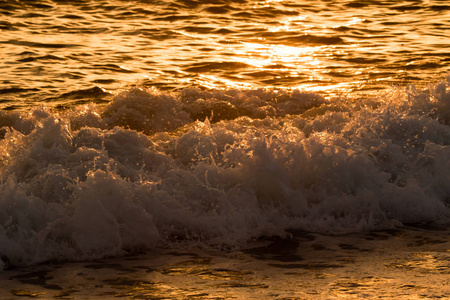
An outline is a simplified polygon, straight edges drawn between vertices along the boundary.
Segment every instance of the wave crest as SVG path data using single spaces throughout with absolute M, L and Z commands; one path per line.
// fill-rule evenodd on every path
M 41 107 L 28 112 L 2 112 L 1 124 L 0 191 L 0 253 L 3 264 L 24 265 L 50 260 L 91 259 L 159 246 L 193 242 L 216 246 L 239 247 L 251 238 L 266 235 L 284 235 L 288 228 L 330 233 L 344 233 L 390 227 L 404 223 L 450 222 L 450 161 L 449 94 L 447 83 L 439 83 L 427 94 L 410 87 L 362 101 L 342 98 L 328 100 L 317 94 L 299 91 L 253 90 L 203 91 L 192 88 L 171 94 L 152 89 L 134 88 L 120 94 L 107 106 L 89 104 L 59 113 Z

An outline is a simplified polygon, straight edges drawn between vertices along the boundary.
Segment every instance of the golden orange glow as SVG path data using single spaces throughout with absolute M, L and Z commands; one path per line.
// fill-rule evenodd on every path
M 346 24 L 348 26 L 357 24 L 365 21 L 365 19 L 357 18 L 359 17 L 354 17 L 351 21 Z
M 235 60 L 246 63 L 256 67 L 262 67 L 266 65 L 281 63 L 294 68 L 300 62 L 317 65 L 315 54 L 323 49 L 325 46 L 309 47 L 308 46 L 302 47 L 297 47 L 282 45 L 278 45 L 251 43 L 242 43 L 243 47 L 234 51 L 236 55 Z
M 211 32 L 206 34 L 180 30 L 172 31 L 199 42 L 199 40 L 224 53 L 229 53 L 231 63 L 241 63 L 234 72 L 234 67 L 220 69 L 221 63 L 228 63 L 221 60 L 216 60 L 216 54 L 210 57 L 211 64 L 218 63 L 210 71 L 207 66 L 193 78 L 187 73 L 185 78 L 176 80 L 178 82 L 199 84 L 210 89 L 239 88 L 261 88 L 293 89 L 295 88 L 318 92 L 324 91 L 349 92 L 356 86 L 363 84 L 361 80 L 341 80 L 337 82 L 330 78 L 336 74 L 340 74 L 342 66 L 336 64 L 336 57 L 347 56 L 349 51 L 365 52 L 369 51 L 358 44 L 341 45 L 327 44 L 326 37 L 322 44 L 321 39 L 330 28 L 348 27 L 363 23 L 365 19 L 357 17 L 324 22 L 318 26 L 308 13 L 300 15 L 281 18 L 275 23 L 263 28 L 268 32 L 274 34 L 267 36 L 254 36 L 224 40 L 222 35 Z M 367 65 L 367 68 L 354 69 L 351 75 L 362 75 L 374 67 Z M 281 1 L 273 0 L 257 2 L 255 8 L 270 5 Z M 278 40 L 277 36 L 278 32 L 281 38 L 288 33 L 292 35 L 294 39 Z M 337 70 L 329 75 L 331 66 Z M 351 74 L 342 74 L 341 78 L 349 77 Z M 232 31 L 236 29 L 232 26 L 225 29 Z M 304 37 L 307 41 L 311 37 L 311 42 L 302 42 Z M 232 77 L 227 75 L 233 73 Z M 298 37 L 298 41 L 294 40 Z
M 217 89 L 219 86 L 224 85 L 228 87 L 229 88 L 234 88 L 249 89 L 254 87 L 252 84 L 244 82 L 240 82 L 227 79 L 219 77 L 220 76 L 200 74 L 202 75 L 199 75 L 200 79 L 200 84 L 208 88 L 213 89 Z
M 322 92 L 335 90 L 339 91 L 344 91 L 350 87 L 351 85 L 357 83 L 355 82 L 340 82 L 342 83 L 332 84 L 322 85 L 302 84 L 297 86 L 296 88 L 302 90 L 310 91 L 315 92 Z

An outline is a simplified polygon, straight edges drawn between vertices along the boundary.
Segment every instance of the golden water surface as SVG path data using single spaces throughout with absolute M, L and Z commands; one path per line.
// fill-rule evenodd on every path
M 0 0 L 0 70 L 0 99 L 2 108 L 19 109 L 43 103 L 65 107 L 88 100 L 108 101 L 114 93 L 131 85 L 155 86 L 160 89 L 173 91 L 192 86 L 212 89 L 247 88 L 297 88 L 335 94 L 372 93 L 392 85 L 405 85 L 411 83 L 424 86 L 443 77 L 448 71 L 450 56 L 449 48 L 450 8 L 448 1 L 442 0 L 389 1 L 377 0 L 333 0 L 329 1 L 283 0 L 252 1 L 246 0 L 197 1 L 193 0 L 153 1 L 88 0 L 80 1 L 45 0 L 30 1 Z

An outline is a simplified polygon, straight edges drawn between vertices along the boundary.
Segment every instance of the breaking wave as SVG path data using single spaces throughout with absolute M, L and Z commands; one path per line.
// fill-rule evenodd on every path
M 386 228 L 412 223 L 448 223 L 450 218 L 450 92 L 446 82 L 433 85 L 427 92 L 418 91 L 412 86 L 397 88 L 377 97 L 362 99 L 339 98 L 329 99 L 312 92 L 268 90 L 246 90 L 204 91 L 194 88 L 187 88 L 178 93 L 166 93 L 154 89 L 134 88 L 118 95 L 107 105 L 89 104 L 58 112 L 42 107 L 26 112 L 0 111 L 0 242 L 1 268 L 33 264 L 51 260 L 76 260 L 118 255 L 158 247 L 191 244 L 226 248 L 243 247 L 249 239 L 272 235 L 285 236 L 290 229 L 337 234 Z

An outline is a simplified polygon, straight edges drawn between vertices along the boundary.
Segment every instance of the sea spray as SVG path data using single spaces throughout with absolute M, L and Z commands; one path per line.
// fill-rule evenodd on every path
M 108 105 L 89 104 L 58 112 L 42 107 L 26 112 L 2 112 L 0 172 L 0 244 L 1 266 L 21 266 L 53 260 L 84 260 L 125 254 L 161 246 L 167 247 L 193 244 L 216 247 L 243 247 L 249 239 L 273 235 L 283 236 L 289 228 L 325 233 L 344 233 L 393 227 L 408 223 L 450 222 L 450 162 L 449 93 L 447 83 L 440 83 L 431 87 L 428 93 L 417 91 L 412 85 L 405 89 L 393 88 L 390 92 L 366 99 L 336 98 L 331 99 L 309 92 L 266 89 L 210 91 L 188 88 L 178 93 L 165 93 L 155 89 L 135 88 L 121 93 Z

